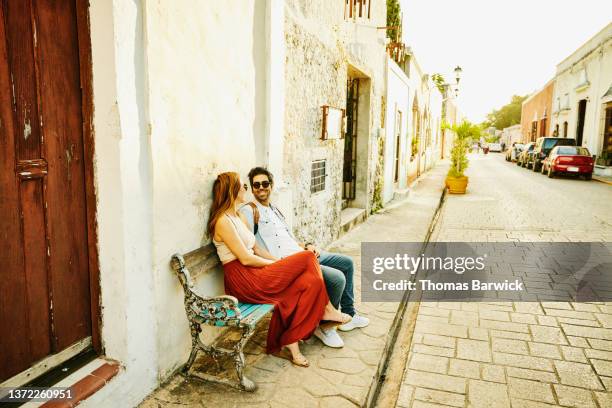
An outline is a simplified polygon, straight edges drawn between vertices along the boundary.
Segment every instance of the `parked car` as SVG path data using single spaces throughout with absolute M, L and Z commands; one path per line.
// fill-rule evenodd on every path
M 535 145 L 535 143 L 534 142 L 530 142 L 525 145 L 524 146 L 522 150 L 519 154 L 517 158 L 517 165 L 522 167 L 526 167 L 528 160 L 528 154 L 532 152 Z
M 490 152 L 502 152 L 502 147 L 500 143 L 488 143 L 489 151 Z
M 522 150 L 524 146 L 524 144 L 515 142 L 508 150 L 507 148 L 506 157 L 506 161 L 508 161 L 513 162 L 517 160 L 518 155 Z
M 594 160 L 587 148 L 574 146 L 555 146 L 550 152 L 548 156 L 544 161 L 542 165 L 542 173 L 547 174 L 549 178 L 553 178 L 556 174 L 573 174 L 582 176 L 587 180 L 591 180 L 594 167 Z
M 547 157 L 552 149 L 556 146 L 576 146 L 576 140 L 568 138 L 548 137 L 539 137 L 536 142 L 533 152 L 530 156 L 529 164 L 531 168 L 534 172 L 540 171 L 542 164 L 543 160 Z

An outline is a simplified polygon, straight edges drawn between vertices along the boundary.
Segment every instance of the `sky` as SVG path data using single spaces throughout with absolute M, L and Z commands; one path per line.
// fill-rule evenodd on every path
M 442 73 L 448 82 L 454 81 L 453 68 L 458 65 L 463 69 L 459 90 L 459 107 L 470 121 L 478 123 L 484 120 L 487 113 L 508 103 L 513 95 L 525 95 L 538 90 L 555 75 L 556 65 L 568 56 L 612 21 L 612 0 L 400 0 L 403 14 L 403 32 L 404 42 L 413 49 L 416 58 L 425 73 Z

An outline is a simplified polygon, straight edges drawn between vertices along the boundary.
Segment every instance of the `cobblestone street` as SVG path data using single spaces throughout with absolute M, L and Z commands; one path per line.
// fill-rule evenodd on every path
M 399 407 L 462 406 L 479 407 L 612 407 L 612 304 L 559 302 L 436 303 L 421 303 L 398 403 Z M 505 161 L 501 154 L 470 156 L 468 193 L 463 196 L 448 195 L 432 238 L 437 241 L 521 241 L 525 242 L 546 241 L 612 241 L 612 188 L 605 183 L 571 178 L 548 178 Z

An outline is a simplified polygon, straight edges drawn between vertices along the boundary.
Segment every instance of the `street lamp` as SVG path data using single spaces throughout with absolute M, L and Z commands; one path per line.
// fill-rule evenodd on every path
M 456 66 L 454 70 L 455 74 L 456 82 L 456 86 L 455 91 L 458 92 L 458 87 L 461 77 L 462 69 L 460 66 Z

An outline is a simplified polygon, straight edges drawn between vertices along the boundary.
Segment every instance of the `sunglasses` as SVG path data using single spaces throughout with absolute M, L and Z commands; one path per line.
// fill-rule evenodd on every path
M 252 186 L 253 186 L 254 189 L 267 188 L 271 185 L 271 182 L 267 181 L 262 181 L 264 182 L 253 182 Z

